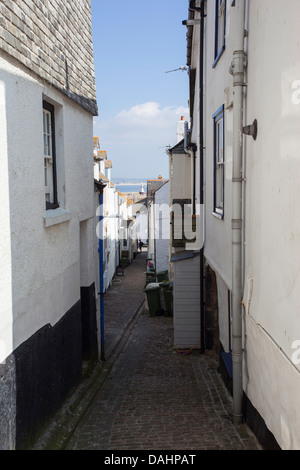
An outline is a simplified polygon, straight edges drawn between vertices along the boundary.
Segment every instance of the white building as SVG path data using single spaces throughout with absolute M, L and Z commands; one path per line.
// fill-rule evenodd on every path
M 120 254 L 121 264 L 126 263 L 131 263 L 133 260 L 137 251 L 137 240 L 135 220 L 133 212 L 133 201 L 125 195 L 118 190 L 119 216 L 119 228 Z
M 136 235 L 137 239 L 143 242 L 144 244 L 147 243 L 148 237 L 148 220 L 147 201 L 147 197 L 143 197 L 132 204 L 132 215 L 135 219 L 136 231 Z
M 119 195 L 115 186 L 111 181 L 111 176 L 112 162 L 107 159 L 107 152 L 100 149 L 99 138 L 94 136 L 94 179 L 103 185 L 103 196 L 101 213 L 103 218 L 103 225 L 102 229 L 104 257 L 103 258 L 103 272 L 104 292 L 108 289 L 111 284 L 116 272 L 116 268 L 120 265 L 120 241 L 119 237 L 120 229 L 120 208 Z M 95 212 L 97 220 L 100 213 L 99 202 L 99 194 L 95 200 L 96 210 Z
M 166 181 L 154 194 L 154 204 L 155 208 L 153 216 L 154 216 L 154 257 L 156 270 L 156 274 L 163 271 L 169 271 L 169 265 L 170 261 L 169 256 L 170 230 L 170 221 L 169 198 L 169 194 L 170 190 L 169 185 L 169 181 Z
M 233 387 L 233 420 L 237 425 L 244 417 L 267 448 L 300 449 L 300 417 L 297 397 L 300 392 L 299 338 L 300 330 L 299 304 L 300 300 L 299 251 L 300 222 L 299 213 L 300 137 L 297 125 L 300 117 L 300 47 L 298 22 L 300 5 L 297 0 L 257 0 L 190 0 L 187 24 L 187 64 L 189 68 L 191 129 L 190 142 L 197 145 L 196 196 L 200 205 L 204 204 L 202 229 L 204 233 L 203 259 L 206 277 L 217 290 L 217 305 L 206 305 L 205 319 L 215 326 L 214 331 L 204 330 L 203 341 L 215 338 L 214 347 L 220 350 L 221 365 Z M 213 297 L 208 289 L 205 297 Z
M 174 347 L 181 349 L 202 349 L 201 338 L 202 331 L 200 297 L 200 250 L 202 246 L 199 235 L 199 213 L 199 209 L 196 204 L 196 147 L 188 151 L 186 140 L 181 140 L 172 148 L 168 149 L 170 182 L 169 183 L 169 201 L 171 218 L 169 251 L 170 269 L 170 277 L 173 281 L 173 307 L 174 329 Z M 187 137 L 187 128 L 182 135 Z
M 50 5 L 30 0 L 24 2 L 1 2 L 0 52 L 0 205 L 1 227 L 0 248 L 1 256 L 0 293 L 1 297 L 0 320 L 0 449 L 20 448 L 32 443 L 36 434 L 81 377 L 83 353 L 96 354 L 96 328 L 86 329 L 96 321 L 95 291 L 93 162 L 92 157 L 93 115 L 97 114 L 91 29 L 91 9 L 89 0 L 52 0 Z M 89 347 L 87 352 L 84 338 L 89 334 Z

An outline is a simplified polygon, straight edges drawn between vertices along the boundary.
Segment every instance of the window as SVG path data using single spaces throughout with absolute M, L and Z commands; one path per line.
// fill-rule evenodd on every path
M 54 106 L 46 101 L 44 99 L 43 104 L 43 133 L 44 155 L 44 164 L 45 186 L 45 196 L 46 210 L 53 209 L 59 207 L 57 196 L 57 185 L 56 162 L 56 154 L 55 131 Z
M 216 0 L 215 25 L 215 41 L 214 56 L 214 60 L 213 67 L 215 67 L 225 49 L 225 41 L 226 19 L 226 0 Z
M 214 123 L 214 214 L 223 219 L 224 213 L 224 162 L 225 164 L 224 155 L 224 105 L 213 115 Z

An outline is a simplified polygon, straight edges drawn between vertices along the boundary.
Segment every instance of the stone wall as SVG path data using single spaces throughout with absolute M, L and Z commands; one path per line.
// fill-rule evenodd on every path
M 94 115 L 97 115 L 95 80 L 92 37 L 91 6 L 91 0 L 42 0 L 0 0 L 0 48 L 8 53 L 42 78 L 77 102 Z
M 15 360 L 13 355 L 11 355 L 6 359 L 5 363 L 0 363 L 0 450 L 15 450 L 16 420 L 16 406 L 15 395 L 16 391 L 15 366 Z

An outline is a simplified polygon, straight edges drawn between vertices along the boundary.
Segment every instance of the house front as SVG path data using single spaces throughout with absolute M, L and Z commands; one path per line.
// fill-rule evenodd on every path
M 199 163 L 199 194 L 203 193 L 204 211 L 205 216 L 203 221 L 204 247 L 206 345 L 220 351 L 220 365 L 233 396 L 233 420 L 237 425 L 245 418 L 266 448 L 298 449 L 300 445 L 300 419 L 297 402 L 300 386 L 298 353 L 300 328 L 298 311 L 299 297 L 299 236 L 300 230 L 298 213 L 299 187 L 296 183 L 299 173 L 300 139 L 296 124 L 299 119 L 299 76 L 300 72 L 298 31 L 299 2 L 293 0 L 273 2 L 269 0 L 217 0 L 213 1 L 191 0 L 189 4 L 188 19 L 183 22 L 187 28 L 187 63 L 189 67 L 191 128 L 197 148 L 197 159 Z M 215 328 L 207 335 L 210 324 Z
M 0 66 L 1 180 L 1 251 L 2 267 L 0 277 L 1 304 L 0 315 L 0 358 L 1 366 L 0 389 L 0 449 L 21 448 L 31 444 L 48 419 L 79 381 L 82 373 L 82 343 L 87 317 L 95 321 L 96 311 L 95 297 L 94 222 L 93 136 L 93 117 L 97 112 L 91 27 L 91 6 L 89 0 L 76 0 L 72 2 L 56 0 L 47 5 L 29 0 L 25 3 L 20 1 L 2 3 Z

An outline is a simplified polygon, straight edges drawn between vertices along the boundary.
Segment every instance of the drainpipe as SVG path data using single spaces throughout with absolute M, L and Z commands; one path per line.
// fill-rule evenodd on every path
M 195 7 L 195 0 L 190 0 L 189 9 L 189 20 L 182 23 L 187 25 L 188 30 L 187 37 L 188 43 L 187 47 L 188 51 L 187 58 L 187 65 L 191 66 L 191 54 L 193 33 L 192 29 L 194 25 L 199 24 L 200 26 L 200 42 L 199 46 L 200 50 L 199 57 L 199 101 L 200 105 L 199 118 L 199 151 L 200 157 L 199 162 L 200 172 L 199 176 L 200 194 L 200 206 L 201 210 L 204 210 L 204 129 L 203 125 L 204 91 L 203 87 L 204 67 L 204 28 L 205 8 L 205 0 L 201 0 L 201 4 L 200 7 Z M 200 333 L 200 352 L 205 353 L 205 310 L 204 287 L 204 236 L 203 238 L 203 245 L 200 251 Z M 195 155 L 196 149 L 194 146 L 194 170 L 193 182 L 194 186 L 193 195 L 193 199 L 195 202 L 196 169 Z M 187 135 L 188 129 L 186 126 L 185 133 L 185 143 L 184 148 L 186 153 L 188 153 L 187 144 Z M 194 12 L 200 12 L 200 19 L 194 20 Z M 195 204 L 193 210 L 193 214 L 195 214 Z M 203 224 L 206 222 L 203 216 Z M 205 229 L 203 225 L 203 234 Z
M 99 229 L 100 227 L 99 240 L 98 248 L 99 256 L 99 261 L 100 283 L 100 332 L 101 354 L 101 361 L 105 361 L 105 352 L 104 329 L 104 290 L 103 267 L 103 257 L 104 253 L 103 232 L 103 189 L 101 189 L 99 196 L 100 213 L 99 218 Z
M 242 332 L 242 223 L 243 225 L 242 217 L 243 159 L 243 105 L 245 81 L 246 54 L 244 50 L 245 24 L 245 0 L 236 0 L 235 7 L 235 48 L 232 63 L 229 71 L 233 77 L 233 152 L 232 185 L 232 354 L 233 376 L 233 423 L 237 425 L 242 423 L 243 417 L 242 409 L 243 393 L 242 367 L 243 357 Z
M 199 48 L 200 46 L 199 67 L 199 99 L 200 103 L 199 122 L 200 130 L 199 128 L 200 173 L 200 211 L 204 210 L 204 127 L 203 123 L 204 115 L 204 86 L 203 82 L 204 74 L 204 29 L 205 7 L 205 0 L 202 0 L 200 8 L 200 41 Z M 201 352 L 205 353 L 205 314 L 204 283 L 204 236 L 203 238 L 203 245 L 200 251 L 200 303 L 201 301 L 200 310 L 200 316 Z M 203 213 L 203 224 L 205 224 L 205 217 Z M 204 233 L 204 226 L 203 231 Z
M 190 156 L 193 161 L 193 178 L 192 187 L 193 185 L 192 192 L 192 215 L 195 216 L 196 214 L 196 154 L 197 146 L 194 144 L 188 144 L 188 137 L 190 133 L 190 131 L 188 127 L 188 123 L 189 122 L 185 121 L 184 126 L 184 152 Z
M 153 198 L 153 226 L 154 242 L 153 240 L 154 246 L 154 262 L 155 272 L 157 275 L 157 267 L 156 250 L 157 248 L 156 243 L 157 239 L 156 241 L 156 193 L 154 193 Z M 155 277 L 156 279 L 156 276 Z

